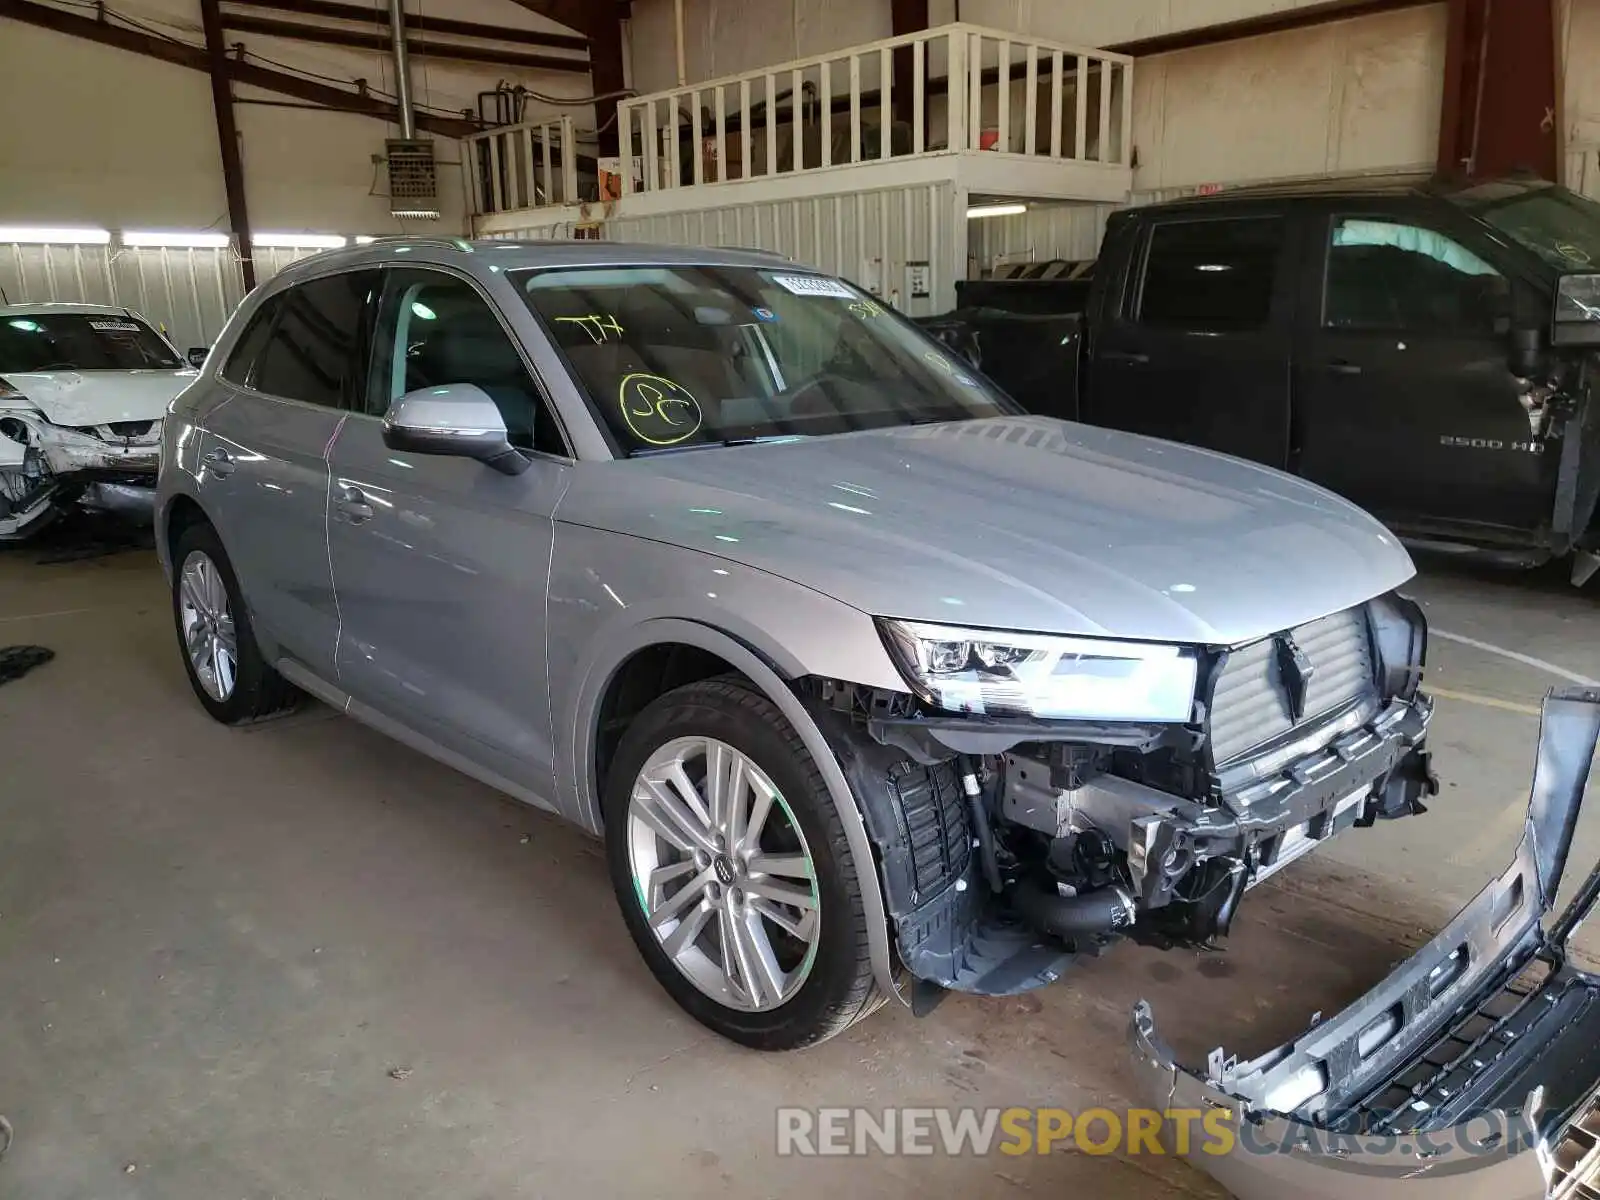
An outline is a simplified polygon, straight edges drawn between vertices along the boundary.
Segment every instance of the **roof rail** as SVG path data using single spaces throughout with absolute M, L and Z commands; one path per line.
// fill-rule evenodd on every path
M 356 243 L 356 247 L 399 242 L 422 243 L 470 252 L 473 248 L 471 242 L 464 237 L 433 234 L 422 234 L 416 235 L 398 234 L 377 236 L 366 242 Z
M 734 252 L 738 252 L 776 259 L 785 262 L 793 262 L 789 256 L 781 252 L 765 248 L 731 245 L 720 245 L 712 248 L 719 250 Z

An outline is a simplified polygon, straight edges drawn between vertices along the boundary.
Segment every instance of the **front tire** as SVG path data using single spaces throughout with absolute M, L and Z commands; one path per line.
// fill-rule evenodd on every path
M 247 723 L 294 708 L 300 694 L 266 663 L 258 647 L 236 577 L 218 536 L 208 524 L 195 524 L 180 531 L 173 548 L 173 605 L 175 625 L 187 673 L 197 698 L 214 719 L 229 726 Z
M 633 720 L 610 767 L 604 802 L 609 867 L 619 904 L 637 946 L 662 987 L 696 1020 L 731 1040 L 761 1050 L 789 1050 L 818 1043 L 842 1031 L 877 1006 L 858 871 L 831 796 L 804 744 L 776 706 L 739 676 L 727 676 L 686 685 L 659 698 Z

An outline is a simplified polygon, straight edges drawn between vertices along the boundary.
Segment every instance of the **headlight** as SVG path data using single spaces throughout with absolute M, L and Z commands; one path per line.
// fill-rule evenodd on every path
M 961 628 L 885 619 L 881 624 L 885 642 L 911 687 L 927 703 L 948 711 L 1053 719 L 1184 722 L 1191 718 L 1197 675 L 1196 653 L 1178 646 Z

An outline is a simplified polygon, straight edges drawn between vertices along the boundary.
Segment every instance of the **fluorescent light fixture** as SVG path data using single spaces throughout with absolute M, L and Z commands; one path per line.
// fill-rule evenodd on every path
M 971 219 L 1018 215 L 1024 214 L 1028 209 L 1027 204 L 1018 202 L 970 206 L 966 211 L 967 218 Z
M 437 209 L 418 209 L 416 210 L 391 210 L 391 216 L 398 219 L 417 219 L 434 220 L 440 218 L 441 214 Z
M 346 247 L 347 239 L 342 236 L 307 233 L 252 233 L 252 244 L 267 247 L 330 249 Z
M 357 235 L 354 239 L 355 245 L 367 245 L 372 243 L 377 239 L 371 235 Z
M 110 232 L 104 229 L 81 227 L 52 227 L 0 226 L 0 243 L 107 244 L 111 238 Z
M 219 232 L 159 231 L 123 231 L 120 238 L 125 246 L 136 247 L 195 248 L 225 248 L 231 243 L 228 235 Z

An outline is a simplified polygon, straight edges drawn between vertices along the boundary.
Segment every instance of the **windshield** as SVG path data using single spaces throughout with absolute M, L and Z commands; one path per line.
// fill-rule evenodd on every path
M 616 441 L 628 455 L 746 440 L 825 434 L 896 425 L 968 419 L 1018 411 L 1013 403 L 969 367 L 874 298 L 838 280 L 793 269 L 703 266 L 565 268 L 511 273 L 511 278 L 545 326 Z
M 42 313 L 0 318 L 0 373 L 63 370 L 103 370 L 176 369 L 184 366 L 170 346 L 144 323 L 124 314 Z
M 1490 183 L 1452 194 L 1451 199 L 1561 272 L 1600 271 L 1600 205 L 1559 186 L 1512 183 Z

